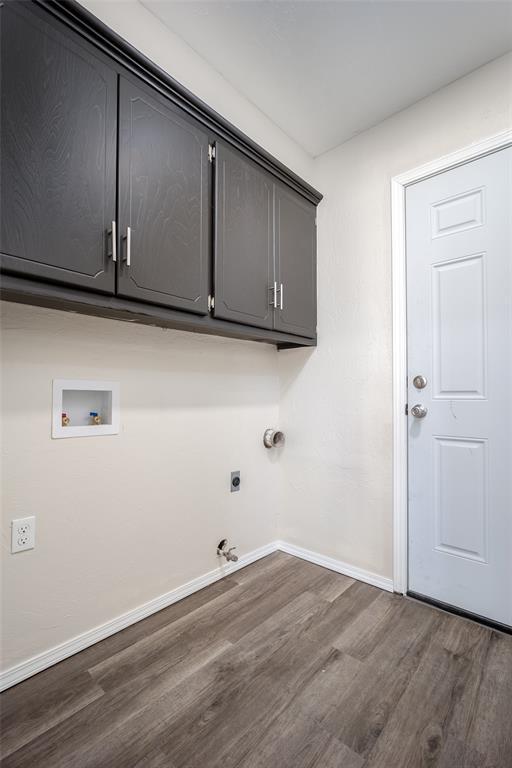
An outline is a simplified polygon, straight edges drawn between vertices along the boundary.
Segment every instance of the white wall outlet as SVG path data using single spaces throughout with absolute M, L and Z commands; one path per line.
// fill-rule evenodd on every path
M 35 548 L 35 519 L 34 515 L 29 517 L 12 520 L 11 525 L 11 553 L 15 553 L 26 550 Z

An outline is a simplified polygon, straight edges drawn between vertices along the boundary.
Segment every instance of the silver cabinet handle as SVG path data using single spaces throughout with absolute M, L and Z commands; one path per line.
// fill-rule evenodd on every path
M 283 291 L 283 285 L 281 282 L 280 287 L 280 308 L 282 311 L 284 306 Z
M 126 266 L 129 267 L 131 266 L 131 227 L 127 225 L 126 234 Z
M 111 230 L 108 232 L 111 236 L 111 257 L 114 264 L 117 260 L 117 245 L 116 226 L 116 222 L 113 220 L 111 223 Z
M 274 297 L 273 304 L 274 308 L 277 308 L 277 283 L 275 280 L 274 285 Z
M 419 419 L 423 418 L 427 415 L 428 411 L 428 409 L 422 404 L 415 404 L 411 409 L 411 413 L 414 417 Z

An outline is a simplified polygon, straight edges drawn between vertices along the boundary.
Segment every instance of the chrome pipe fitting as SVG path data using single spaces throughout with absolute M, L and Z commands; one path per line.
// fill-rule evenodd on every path
M 268 449 L 284 445 L 285 437 L 284 432 L 270 428 L 264 431 L 263 442 L 265 446 Z

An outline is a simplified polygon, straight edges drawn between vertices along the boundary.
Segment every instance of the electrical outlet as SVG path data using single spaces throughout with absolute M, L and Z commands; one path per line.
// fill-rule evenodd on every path
M 35 519 L 34 515 L 29 517 L 12 520 L 11 525 L 11 553 L 15 553 L 26 550 L 35 548 Z
M 235 471 L 231 472 L 231 492 L 238 492 L 240 489 L 241 479 L 240 475 L 240 471 Z

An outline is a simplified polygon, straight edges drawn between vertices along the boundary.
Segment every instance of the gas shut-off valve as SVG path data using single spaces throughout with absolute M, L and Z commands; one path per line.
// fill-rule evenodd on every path
M 229 562 L 237 562 L 238 558 L 236 555 L 232 554 L 234 549 L 236 549 L 236 546 L 230 547 L 228 545 L 228 539 L 224 539 L 219 542 L 217 549 L 217 556 L 223 556 Z

